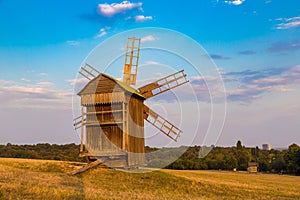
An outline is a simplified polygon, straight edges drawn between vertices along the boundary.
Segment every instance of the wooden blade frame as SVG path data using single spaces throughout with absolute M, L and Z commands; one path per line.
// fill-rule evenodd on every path
M 136 85 L 136 77 L 138 68 L 138 64 L 140 52 L 140 41 L 142 40 L 134 37 L 130 38 L 128 38 L 126 48 L 125 62 L 123 76 L 123 82 L 128 85 Z
M 94 68 L 90 65 L 86 63 L 85 66 L 81 67 L 80 72 L 79 70 L 79 74 L 81 74 L 81 75 L 89 80 L 91 80 L 98 76 L 100 73 L 99 71 Z
M 186 78 L 187 75 L 183 72 L 185 71 L 183 70 L 180 71 L 175 73 L 160 79 L 152 83 L 146 85 L 138 89 L 141 94 L 146 98 L 151 98 L 149 97 L 155 96 L 162 93 L 189 82 Z
M 83 106 L 81 106 L 81 116 L 78 117 L 73 120 L 73 125 L 75 130 L 79 129 L 80 128 L 81 128 L 80 145 L 80 153 L 83 152 L 83 142 L 85 130 L 86 118 L 85 110 Z
M 163 133 L 173 140 L 177 142 L 177 138 L 179 137 L 182 132 L 182 130 L 181 130 L 174 125 L 172 123 L 165 119 L 163 117 L 156 113 L 148 107 L 145 104 L 144 106 L 144 119 L 147 121 Z

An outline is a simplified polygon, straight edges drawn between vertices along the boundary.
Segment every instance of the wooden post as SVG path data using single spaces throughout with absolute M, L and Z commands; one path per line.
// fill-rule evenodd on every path
M 80 146 L 80 153 L 84 152 L 83 151 L 83 144 L 84 130 L 84 108 L 85 107 L 81 106 L 82 117 L 81 121 L 82 123 L 81 127 L 81 131 Z
M 126 150 L 125 145 L 126 145 L 125 141 L 126 127 L 125 125 L 126 121 L 125 122 L 126 118 L 125 120 L 126 114 L 125 104 L 123 101 L 122 106 L 122 111 L 123 109 L 122 115 L 123 113 L 122 120 L 123 118 L 122 129 L 123 134 L 122 137 L 122 150 Z

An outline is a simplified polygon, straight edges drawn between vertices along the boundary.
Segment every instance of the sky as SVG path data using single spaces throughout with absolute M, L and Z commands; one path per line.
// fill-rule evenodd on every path
M 92 0 L 54 1 L 32 0 L 23 1 L 9 0 L 0 0 L 0 122 L 1 128 L 0 143 L 34 144 L 39 143 L 79 143 L 79 138 L 72 126 L 74 104 L 72 99 L 78 70 L 93 49 L 119 34 L 136 28 L 155 27 L 178 32 L 177 36 L 187 42 L 181 46 L 187 57 L 196 52 L 188 45 L 199 44 L 202 52 L 212 59 L 207 67 L 211 66 L 219 73 L 215 74 L 202 73 L 204 69 L 200 69 L 202 76 L 187 68 L 190 84 L 176 91 L 182 98 L 179 103 L 185 111 L 173 111 L 179 105 L 169 100 L 167 95 L 149 102 L 157 110 L 170 117 L 170 121 L 178 122 L 186 135 L 182 136 L 177 145 L 197 144 L 231 146 L 240 139 L 245 146 L 260 146 L 264 143 L 269 143 L 275 147 L 286 147 L 293 143 L 300 143 L 300 130 L 299 126 L 300 110 L 300 5 L 298 0 L 283 1 L 279 0 L 227 0 L 155 1 L 151 0 L 131 1 L 112 1 Z M 181 57 L 177 59 L 166 53 L 150 52 L 145 51 L 138 82 L 143 83 L 143 78 L 147 79 L 147 65 L 156 64 L 158 70 L 172 65 L 177 61 L 183 65 L 188 65 Z M 143 34 L 144 44 L 167 46 L 171 44 L 151 33 Z M 217 91 L 225 95 L 224 101 L 212 101 L 209 95 Z M 193 105 L 201 110 L 201 123 L 194 122 Z M 186 98 L 188 89 L 192 89 L 196 97 L 191 103 Z M 115 70 L 110 70 L 117 78 L 121 78 L 122 64 Z M 160 142 L 160 138 L 148 143 L 154 146 Z M 205 140 L 209 134 L 215 135 L 212 140 Z M 205 88 L 210 85 L 210 94 Z M 119 51 L 124 50 L 115 43 Z M 165 70 L 166 74 L 174 69 Z M 193 131 L 197 136 L 188 134 Z M 222 85 L 218 84 L 221 76 Z M 199 124 L 199 129 L 193 128 Z M 182 118 L 178 118 L 178 112 Z

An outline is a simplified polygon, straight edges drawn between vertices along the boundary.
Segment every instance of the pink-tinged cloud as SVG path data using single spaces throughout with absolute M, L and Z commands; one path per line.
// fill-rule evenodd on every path
M 266 93 L 273 92 L 289 92 L 294 90 L 296 86 L 300 84 L 300 66 L 299 65 L 287 68 L 272 69 L 260 71 L 253 71 L 247 70 L 249 71 L 225 73 L 222 75 L 227 78 L 233 77 L 237 77 L 237 82 L 238 88 L 233 88 L 227 89 L 227 95 L 228 93 L 227 99 L 230 101 L 237 101 L 243 103 L 250 103 L 254 100 L 261 97 Z
M 117 14 L 121 13 L 125 13 L 130 10 L 135 9 L 135 8 L 142 9 L 142 3 L 140 2 L 136 3 L 132 3 L 129 1 L 124 1 L 120 3 L 114 3 L 110 4 L 106 3 L 102 4 L 98 4 L 98 13 L 103 16 L 106 17 L 112 17 Z
M 300 26 L 300 16 L 295 16 L 297 17 L 287 18 L 280 18 L 276 20 L 281 21 L 283 22 L 279 24 L 277 24 L 276 28 L 279 29 L 288 29 L 298 27 Z
M 20 108 L 18 107 L 27 108 L 51 108 L 55 109 L 60 108 L 70 108 L 71 102 L 72 90 L 56 90 L 51 88 L 54 84 L 50 82 L 41 82 L 27 86 L 20 85 L 16 83 L 8 85 L 5 84 L 6 81 L 0 81 L 0 93 L 0 107 L 7 107 Z
M 152 18 L 154 17 L 150 16 L 138 15 L 136 16 L 135 17 L 135 21 L 138 22 L 144 22 L 150 20 L 154 19 Z

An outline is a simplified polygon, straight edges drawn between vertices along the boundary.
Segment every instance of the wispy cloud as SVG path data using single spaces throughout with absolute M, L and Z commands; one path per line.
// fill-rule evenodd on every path
M 189 83 L 183 85 L 175 88 L 170 91 L 164 93 L 157 96 L 153 97 L 153 101 L 163 101 L 172 102 L 176 101 L 185 102 L 193 101 L 209 103 L 216 103 L 223 102 L 226 98 L 223 82 L 219 77 L 211 76 L 193 76 L 189 78 Z M 146 81 L 146 83 L 153 82 L 153 79 Z M 160 77 L 159 73 L 156 77 Z
M 26 86 L 18 84 L 19 83 L 9 81 L 1 80 L 0 83 L 0 105 L 4 107 L 25 108 L 25 107 L 32 108 L 50 108 L 55 109 L 60 108 L 64 109 L 66 108 L 70 108 L 71 102 L 72 91 L 70 90 L 62 91 L 64 90 L 58 90 L 52 89 L 55 83 L 49 82 L 39 82 L 35 84 L 27 85 Z
M 144 22 L 148 20 L 152 20 L 154 18 L 151 16 L 138 15 L 136 16 L 135 17 L 135 21 L 138 22 Z
M 158 65 L 160 63 L 156 61 L 146 61 L 142 64 L 149 65 Z
M 41 76 L 47 76 L 49 74 L 42 72 L 37 75 Z
M 105 36 L 106 34 L 107 36 L 107 31 L 112 27 L 105 26 L 107 27 L 104 27 L 100 29 L 98 34 L 97 34 L 95 38 L 101 38 Z
M 298 40 L 294 40 L 292 41 L 281 41 L 270 44 L 272 45 L 267 49 L 269 51 L 267 52 L 274 53 L 282 53 L 295 51 L 300 49 L 300 41 Z
M 238 54 L 243 55 L 251 55 L 256 54 L 256 52 L 251 50 L 245 50 L 243 51 L 239 51 Z
M 300 67 L 299 65 L 287 68 L 276 68 L 268 69 L 260 71 L 253 71 L 249 70 L 238 72 L 226 72 L 222 75 L 227 78 L 235 78 L 238 86 L 235 88 L 227 89 L 227 97 L 229 101 L 236 101 L 244 103 L 250 103 L 254 100 L 262 97 L 266 93 L 277 91 L 281 92 L 285 92 L 292 91 L 294 86 L 300 84 Z
M 224 1 L 225 3 L 231 5 L 235 5 L 235 6 L 243 4 L 245 1 L 246 0 L 231 0 L 229 1 Z
M 128 11 L 136 8 L 140 10 L 142 9 L 142 3 L 140 2 L 136 3 L 132 3 L 129 1 L 124 1 L 120 3 L 116 3 L 108 4 L 109 3 L 99 4 L 98 7 L 98 13 L 103 16 L 108 17 L 112 17 L 116 15 L 117 14 L 124 14 Z
M 22 80 L 21 81 L 27 82 L 31 82 L 32 81 L 24 77 L 20 79 Z
M 278 24 L 276 26 L 277 29 L 288 29 L 298 27 L 300 26 L 300 16 L 295 16 L 297 17 L 287 18 L 278 18 L 277 20 L 282 22 Z
M 213 59 L 223 60 L 227 60 L 231 58 L 229 57 L 227 57 L 222 55 L 214 54 L 210 54 L 210 57 Z
M 141 42 L 149 42 L 157 40 L 156 39 L 153 35 L 149 35 L 141 38 Z
M 79 46 L 80 44 L 80 42 L 78 41 L 73 40 L 69 40 L 68 42 L 67 40 L 67 44 L 71 46 Z

